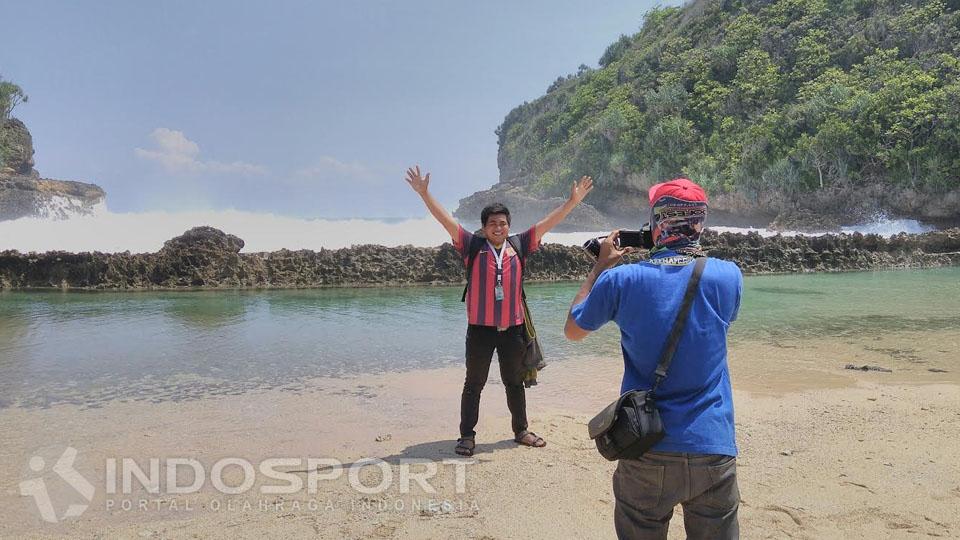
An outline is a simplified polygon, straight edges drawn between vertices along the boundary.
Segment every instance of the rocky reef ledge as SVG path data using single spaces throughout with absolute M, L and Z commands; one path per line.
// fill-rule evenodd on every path
M 245 244 L 240 238 L 210 227 L 197 227 L 165 243 L 160 252 L 150 254 L 49 252 L 41 254 L 0 251 L 0 289 L 80 288 L 89 289 L 248 288 L 352 287 L 463 283 L 464 276 L 461 260 L 450 244 L 432 248 L 389 247 L 366 245 L 334 250 L 283 250 L 267 253 L 239 253 Z M 901 234 L 890 238 L 861 234 L 762 238 L 759 234 L 706 233 L 703 243 L 712 256 L 737 262 L 746 274 L 787 273 L 933 267 L 960 265 L 960 228 L 914 235 Z M 583 278 L 592 265 L 592 259 L 579 248 L 547 243 L 528 260 L 528 281 L 551 281 Z

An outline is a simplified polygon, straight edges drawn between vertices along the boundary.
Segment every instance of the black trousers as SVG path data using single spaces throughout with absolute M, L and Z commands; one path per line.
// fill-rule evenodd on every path
M 496 350 L 500 367 L 501 378 L 505 387 L 507 403 L 512 419 L 512 427 L 515 434 L 525 431 L 528 426 L 526 415 L 525 390 L 523 384 L 524 367 L 522 362 L 524 349 L 523 336 L 523 325 L 512 326 L 503 331 L 498 331 L 496 327 L 475 325 L 469 325 L 466 334 L 466 376 L 461 401 L 461 414 L 460 433 L 461 437 L 475 437 L 474 429 L 478 421 L 481 392 L 487 380 L 494 350 Z

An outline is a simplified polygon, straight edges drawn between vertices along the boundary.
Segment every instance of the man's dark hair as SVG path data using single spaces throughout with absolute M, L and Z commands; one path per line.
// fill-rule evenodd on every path
M 500 203 L 495 203 L 485 207 L 481 213 L 481 222 L 483 226 L 485 226 L 489 217 L 496 214 L 505 214 L 509 226 L 511 219 L 510 212 L 507 207 Z

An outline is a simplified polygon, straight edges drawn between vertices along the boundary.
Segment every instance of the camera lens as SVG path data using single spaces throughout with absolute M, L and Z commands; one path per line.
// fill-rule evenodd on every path
M 600 239 L 595 238 L 587 241 L 583 245 L 583 249 L 595 257 L 595 258 L 599 256 L 600 250 Z

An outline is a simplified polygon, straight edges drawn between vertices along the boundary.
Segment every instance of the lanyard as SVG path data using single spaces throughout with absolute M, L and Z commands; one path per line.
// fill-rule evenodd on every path
M 499 253 L 494 246 L 488 240 L 487 242 L 489 247 L 494 252 L 497 268 L 497 279 L 498 283 L 502 281 L 503 265 L 503 259 L 505 251 L 506 246 L 506 242 L 502 245 Z

